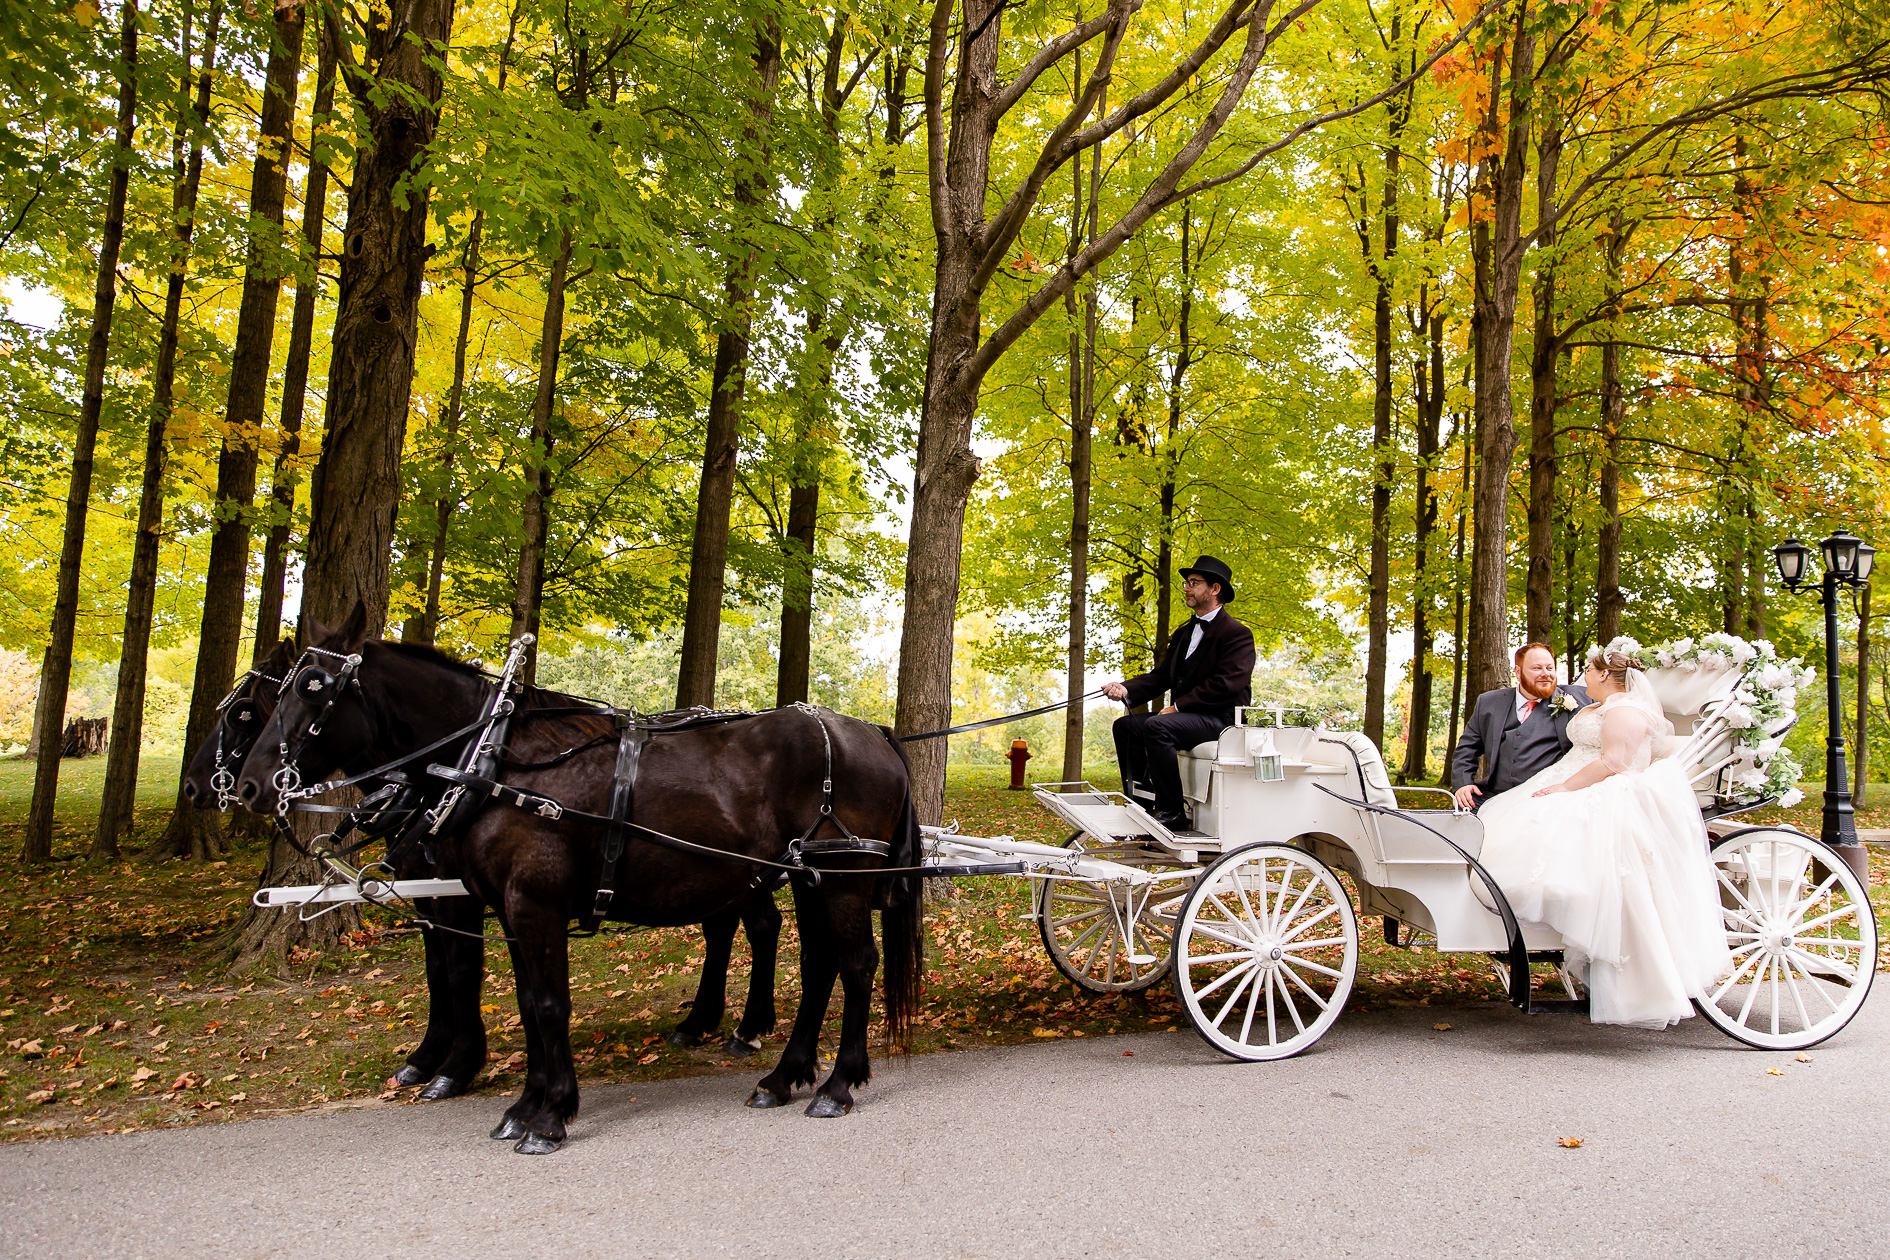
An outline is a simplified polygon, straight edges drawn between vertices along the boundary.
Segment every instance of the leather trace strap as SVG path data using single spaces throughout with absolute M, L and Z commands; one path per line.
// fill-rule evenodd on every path
M 625 726 L 620 734 L 607 817 L 599 883 L 587 930 L 594 934 L 606 919 L 613 899 L 616 868 L 625 846 L 625 837 L 633 805 L 635 784 L 640 762 L 640 755 L 649 733 L 643 727 Z

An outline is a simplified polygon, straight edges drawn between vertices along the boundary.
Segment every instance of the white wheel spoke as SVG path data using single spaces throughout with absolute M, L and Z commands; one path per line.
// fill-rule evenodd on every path
M 1285 980 L 1277 970 L 1272 977 L 1273 984 L 1278 988 L 1281 1002 L 1285 1007 L 1295 1026 L 1298 1035 L 1304 1036 L 1306 1030 L 1305 1025 L 1299 1014 L 1297 1007 L 1292 995 L 1287 988 Z
M 1330 902 L 1326 907 L 1314 916 L 1296 924 L 1291 930 L 1280 937 L 1282 941 L 1290 941 L 1301 934 L 1339 912 L 1338 904 Z
M 1233 884 L 1244 911 L 1244 923 L 1250 927 L 1257 928 L 1263 924 L 1263 918 L 1257 919 L 1247 892 L 1245 874 L 1237 867 L 1232 877 Z M 1263 857 L 1259 864 L 1261 899 L 1264 907 L 1267 880 L 1267 861 Z
M 1835 920 L 1847 917 L 1855 919 L 1858 915 L 1858 906 L 1854 903 L 1848 903 L 1817 918 L 1795 926 L 1792 934 L 1797 935 L 1809 932 Z
M 1772 1035 L 1777 1036 L 1779 1032 L 1780 1002 L 1779 985 L 1779 974 L 1784 969 L 1781 961 L 1774 959 L 1770 981 L 1770 1022 Z
M 1256 960 L 1249 956 L 1245 961 L 1231 968 L 1210 983 L 1194 992 L 1196 1000 L 1204 999 L 1210 994 L 1230 981 L 1253 970 L 1258 964 Z
M 1746 1025 L 1751 1010 L 1769 968 L 1770 960 L 1767 954 L 1755 955 L 1761 965 L 1754 974 L 1737 1020 L 1742 1026 Z
M 1786 974 L 1787 984 L 1792 994 L 1794 1002 L 1801 1019 L 1801 1027 L 1806 1030 L 1810 1029 L 1813 1024 L 1806 1007 L 1796 976 L 1788 971 Z
M 1244 960 L 1251 962 L 1255 961 L 1254 953 L 1250 949 L 1241 951 L 1207 955 L 1189 955 L 1186 961 L 1190 967 Z
M 1296 918 L 1308 899 L 1320 888 L 1320 882 L 1315 873 L 1306 868 L 1300 868 L 1307 876 L 1307 883 L 1292 908 L 1278 919 L 1276 925 L 1292 922 Z M 1280 901 L 1284 901 L 1286 892 L 1285 881 L 1283 881 Z
M 1303 941 L 1284 945 L 1280 947 L 1284 953 L 1291 953 L 1296 951 L 1335 946 L 1342 946 L 1346 943 L 1343 937 L 1325 938 L 1312 941 Z
M 1226 923 L 1245 934 L 1247 943 L 1253 943 L 1257 938 L 1253 932 L 1254 924 L 1249 906 L 1247 917 L 1243 919 L 1222 902 L 1218 893 L 1210 893 L 1206 900 L 1220 910 Z M 1237 891 L 1242 891 L 1242 899 L 1245 903 L 1244 890 L 1239 890 L 1237 885 Z M 1200 917 L 1197 912 L 1197 924 Z
M 1273 979 L 1272 972 L 1267 972 L 1264 978 L 1267 1039 L 1268 1045 L 1277 1045 L 1279 1040 L 1276 1021 Z M 1249 1040 L 1244 1026 L 1243 1027 L 1242 1041 Z M 1249 1019 L 1252 1014 L 1252 999 L 1250 999 Z
M 1345 973 L 1304 958 L 1294 958 L 1295 965 L 1330 977 L 1336 980 L 1343 980 Z
M 1211 939 L 1249 951 L 1254 948 L 1254 941 L 1249 938 L 1238 937 L 1201 923 L 1198 917 L 1191 930 L 1196 934 L 1205 936 Z
M 1228 1013 L 1238 1001 L 1243 992 L 1248 990 L 1257 972 L 1257 968 L 1248 970 L 1241 982 L 1233 990 L 1211 1022 L 1217 1028 L 1223 1023 Z
M 1747 971 L 1764 958 L 1762 954 L 1756 954 L 1738 967 L 1732 974 L 1711 996 L 1708 1000 L 1715 1004 L 1729 989 L 1738 984 Z
M 1847 984 L 1856 983 L 1857 975 L 1855 968 L 1847 960 L 1826 958 L 1812 953 L 1794 945 L 1788 952 L 1800 960 L 1799 968 L 1811 975 L 1822 973 L 1830 975 L 1834 980 Z
M 1099 919 L 1064 947 L 1064 952 L 1074 962 L 1081 951 L 1111 925 L 1107 920 Z
M 1328 1009 L 1328 1002 L 1306 983 L 1291 964 L 1283 961 L 1280 970 L 1290 978 L 1322 1012 Z
M 1063 928 L 1091 920 L 1102 914 L 1103 910 L 1101 906 L 1097 905 L 1083 912 L 1052 920 L 1052 928 Z
M 1765 912 L 1755 905 L 1734 884 L 1723 867 L 1716 866 L 1716 872 L 1720 886 L 1732 895 L 1743 909 L 1753 916 L 1754 925 L 1764 922 Z
M 1806 907 L 1814 904 L 1827 897 L 1834 885 L 1838 884 L 1841 877 L 1837 871 L 1833 870 L 1829 877 L 1800 899 L 1795 909 L 1797 913 L 1802 913 Z

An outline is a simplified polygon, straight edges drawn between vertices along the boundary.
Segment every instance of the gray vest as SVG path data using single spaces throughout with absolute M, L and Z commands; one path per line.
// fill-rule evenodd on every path
M 1537 705 L 1526 722 L 1516 724 L 1513 707 L 1501 742 L 1496 767 L 1488 788 L 1492 795 L 1518 786 L 1559 759 L 1563 751 L 1554 720 L 1554 711 L 1548 703 Z

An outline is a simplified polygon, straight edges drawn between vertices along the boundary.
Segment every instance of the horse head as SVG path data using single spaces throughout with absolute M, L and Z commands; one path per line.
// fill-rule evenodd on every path
M 194 753 L 183 779 L 182 794 L 196 808 L 228 809 L 235 798 L 236 777 L 275 707 L 278 692 L 296 655 L 293 640 L 281 639 L 264 658 L 238 678 L 233 687 L 217 707 L 217 724 Z

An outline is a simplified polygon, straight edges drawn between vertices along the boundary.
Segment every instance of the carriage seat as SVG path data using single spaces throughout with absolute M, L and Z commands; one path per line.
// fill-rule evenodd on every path
M 1219 741 L 1202 742 L 1190 749 L 1178 750 L 1178 764 L 1184 797 L 1197 806 L 1203 806 L 1208 801 L 1212 785 L 1213 769 L 1219 754 Z
M 1321 731 L 1308 746 L 1304 755 L 1308 760 L 1335 764 L 1357 773 L 1344 779 L 1342 790 L 1347 796 L 1362 789 L 1364 800 L 1373 805 L 1388 808 L 1398 808 L 1398 802 L 1379 748 L 1372 740 L 1361 732 Z

